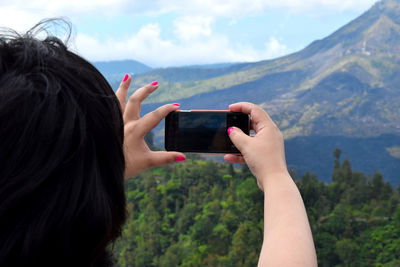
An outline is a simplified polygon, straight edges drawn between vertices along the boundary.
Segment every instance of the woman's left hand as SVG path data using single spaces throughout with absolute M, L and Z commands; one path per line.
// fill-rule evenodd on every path
M 151 167 L 164 165 L 172 162 L 185 160 L 185 154 L 178 152 L 154 151 L 150 150 L 144 139 L 145 135 L 158 125 L 160 121 L 164 118 L 171 112 L 179 109 L 179 104 L 169 104 L 162 106 L 140 118 L 141 102 L 145 99 L 158 88 L 158 82 L 154 82 L 143 87 L 137 90 L 131 95 L 126 103 L 127 92 L 131 82 L 131 76 L 127 74 L 117 90 L 116 95 L 120 103 L 124 121 L 124 137 L 125 173 L 125 179 L 130 178 Z

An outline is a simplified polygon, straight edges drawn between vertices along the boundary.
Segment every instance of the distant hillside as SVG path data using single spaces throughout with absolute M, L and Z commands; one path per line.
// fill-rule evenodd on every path
M 238 64 L 240 63 L 216 63 L 214 64 L 209 64 L 197 65 L 193 65 L 183 66 L 186 68 L 197 68 L 195 69 L 201 68 L 214 69 L 219 68 L 223 68 Z
M 317 40 L 301 51 L 278 59 L 252 63 L 237 64 L 216 69 L 173 68 L 151 70 L 136 77 L 135 88 L 153 80 L 160 81 L 160 88 L 146 103 L 161 103 L 179 100 L 184 108 L 225 108 L 229 103 L 241 100 L 251 101 L 261 105 L 274 116 L 287 138 L 298 136 L 307 136 L 311 134 L 355 136 L 363 137 L 391 133 L 400 134 L 400 92 L 397 87 L 400 82 L 400 0 L 385 0 L 377 3 L 368 11 L 323 40 Z
M 337 147 L 341 149 L 343 153 L 343 158 L 350 159 L 354 170 L 362 171 L 367 175 L 373 175 L 375 171 L 380 172 L 386 180 L 396 187 L 400 185 L 400 175 L 399 171 L 400 161 L 392 152 L 399 153 L 400 135 L 383 135 L 378 137 L 364 138 L 355 138 L 339 136 L 317 136 L 297 137 L 285 141 L 286 155 L 289 169 L 295 169 L 299 176 L 308 171 L 315 173 L 321 181 L 329 182 L 331 178 L 331 174 L 334 167 L 332 160 L 333 156 L 332 151 Z
M 152 68 L 140 62 L 133 60 L 122 60 L 118 61 L 103 61 L 93 62 L 93 64 L 106 78 L 109 81 L 113 88 L 118 87 L 121 80 L 126 73 L 135 74 L 135 75 L 151 70 Z
M 134 60 L 122 60 L 120 61 L 103 61 L 93 62 L 93 63 L 103 74 L 104 75 L 112 75 L 124 73 L 132 73 L 137 74 L 145 72 L 151 70 L 152 68 L 144 64 Z
M 281 58 L 252 63 L 241 63 L 213 68 L 192 67 L 153 69 L 136 76 L 130 94 L 136 88 L 155 80 L 159 80 L 160 88 L 143 105 L 143 112 L 147 112 L 164 103 L 179 102 L 184 109 L 226 109 L 229 104 L 238 101 L 249 101 L 261 105 L 274 119 L 288 140 L 297 137 L 310 138 L 308 148 L 299 146 L 298 155 L 307 155 L 308 151 L 317 151 L 322 144 L 318 137 L 349 138 L 354 141 L 358 138 L 374 139 L 400 135 L 400 0 L 384 0 L 377 3 L 366 12 L 324 39 L 315 41 L 301 51 Z M 400 144 L 391 144 L 392 149 L 375 142 L 372 149 L 368 150 L 368 157 L 376 157 L 383 169 L 390 169 L 390 181 L 400 180 L 394 173 L 400 171 L 400 162 L 397 151 Z M 362 139 L 359 146 L 352 146 L 353 155 L 363 158 Z M 306 156 L 302 162 L 296 165 L 301 168 L 301 164 L 311 166 L 314 160 Z M 159 127 L 155 134 L 158 142 L 162 142 L 163 132 Z M 398 164 L 381 162 L 387 156 L 391 157 Z M 366 161 L 360 171 L 369 170 Z M 121 76 L 112 84 L 116 87 L 120 83 Z M 324 164 L 324 168 L 331 170 L 330 166 Z M 314 147 L 310 139 L 316 142 Z M 344 142 L 348 145 L 352 142 Z

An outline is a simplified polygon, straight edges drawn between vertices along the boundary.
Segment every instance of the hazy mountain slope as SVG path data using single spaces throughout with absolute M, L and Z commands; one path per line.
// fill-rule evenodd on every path
M 333 150 L 338 146 L 342 151 L 342 159 L 348 157 L 351 161 L 353 170 L 362 171 L 372 176 L 375 171 L 382 173 L 386 180 L 396 186 L 400 185 L 400 175 L 399 170 L 400 160 L 392 156 L 389 151 L 399 151 L 397 146 L 400 144 L 400 135 L 383 135 L 378 137 L 364 138 L 357 138 L 338 136 L 310 136 L 293 138 L 285 141 L 286 155 L 289 169 L 293 168 L 301 175 L 308 171 L 312 172 L 317 174 L 320 180 L 325 181 L 330 181 L 333 168 Z
M 135 75 L 151 70 L 152 68 L 140 62 L 133 60 L 121 60 L 119 61 L 103 61 L 93 62 L 93 64 L 106 78 L 109 82 L 113 88 L 117 88 L 126 73 L 134 74 Z
M 178 68 L 156 69 L 135 76 L 132 88 L 137 88 L 154 80 L 159 80 L 160 87 L 143 106 L 143 113 L 148 112 L 164 103 L 177 102 L 181 103 L 183 109 L 226 109 L 229 104 L 238 101 L 249 101 L 261 105 L 274 119 L 284 134 L 289 146 L 296 152 L 289 152 L 288 163 L 301 171 L 306 169 L 321 174 L 331 170 L 331 159 L 318 161 L 318 155 L 327 155 L 335 143 L 348 153 L 356 167 L 363 171 L 382 170 L 388 179 L 396 184 L 400 179 L 397 174 L 400 170 L 400 161 L 397 155 L 399 145 L 400 126 L 400 0 L 385 0 L 377 3 L 362 15 L 324 39 L 315 41 L 301 51 L 281 58 L 253 63 L 236 64 L 218 68 Z M 162 145 L 163 133 L 162 125 L 155 132 L 155 138 L 158 145 Z M 114 84 L 119 85 L 122 75 Z M 292 156 L 299 155 L 300 159 Z
M 287 138 L 316 134 L 320 135 L 375 136 L 386 133 L 400 133 L 400 93 L 399 89 L 400 77 L 400 1 L 386 0 L 376 4 L 368 11 L 323 40 L 316 41 L 297 53 L 279 59 L 246 64 L 240 64 L 217 70 L 210 70 L 213 74 L 205 74 L 199 70 L 191 69 L 187 79 L 175 77 L 189 73 L 187 69 L 176 68 L 170 76 L 165 76 L 165 70 L 152 70 L 151 80 L 146 72 L 136 80 L 138 86 L 159 77 L 160 89 L 146 103 L 161 103 L 179 100 L 184 108 L 223 108 L 235 101 L 251 101 L 261 105 L 275 118 Z
M 134 73 L 136 74 L 148 71 L 152 69 L 152 68 L 140 62 L 133 60 L 122 60 L 120 61 L 103 61 L 93 62 L 93 63 L 103 74 L 107 76 L 110 75 L 130 73 Z
M 134 86 L 135 88 L 140 87 L 154 80 L 158 80 L 160 84 L 160 90 L 158 90 L 145 102 L 150 103 L 157 103 L 167 101 L 173 101 L 177 99 L 186 98 L 202 93 L 226 89 L 238 85 L 259 79 L 270 72 L 271 73 L 275 73 L 275 71 L 268 71 L 275 67 L 268 64 L 264 64 L 259 67 L 255 67 L 255 64 L 247 63 L 230 66 L 226 68 L 209 69 L 199 68 L 201 69 L 185 68 L 174 68 L 160 69 L 145 73 L 136 77 Z

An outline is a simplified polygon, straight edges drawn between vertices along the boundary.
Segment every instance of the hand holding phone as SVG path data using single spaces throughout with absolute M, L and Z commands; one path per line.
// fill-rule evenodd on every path
M 124 145 L 125 167 L 125 179 L 130 178 L 151 167 L 164 165 L 176 161 L 180 161 L 185 159 L 184 154 L 177 152 L 151 151 L 147 145 L 144 139 L 145 134 L 154 128 L 170 112 L 178 109 L 180 105 L 168 104 L 160 107 L 156 110 L 140 118 L 141 102 L 158 88 L 158 83 L 154 82 L 143 87 L 137 90 L 130 96 L 128 101 L 126 101 L 128 89 L 132 80 L 130 75 L 127 74 L 118 89 L 116 95 L 120 103 L 121 110 L 124 120 Z
M 227 132 L 228 128 L 234 126 L 240 128 L 244 133 L 249 134 L 250 126 L 250 122 L 249 115 L 240 112 L 222 111 L 193 110 L 188 111 L 178 111 L 172 112 L 166 117 L 165 130 L 165 147 L 167 151 L 191 152 L 200 153 L 240 154 L 240 151 L 234 146 L 229 137 Z
M 266 180 L 280 173 L 288 174 L 285 157 L 284 140 L 282 134 L 279 129 L 265 111 L 255 104 L 244 102 L 234 104 L 230 105 L 230 110 L 236 112 L 242 112 L 251 116 L 251 125 L 255 132 L 255 136 L 250 137 L 242 132 L 236 127 L 231 131 L 229 137 L 241 152 L 241 155 L 225 155 L 224 159 L 229 162 L 234 163 L 243 163 L 247 164 L 251 171 L 257 178 L 259 186 L 263 190 Z

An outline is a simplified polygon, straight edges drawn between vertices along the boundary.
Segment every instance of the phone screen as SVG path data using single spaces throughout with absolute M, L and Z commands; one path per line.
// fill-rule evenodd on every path
M 179 111 L 177 112 L 173 112 L 167 116 L 166 120 L 165 143 L 166 149 L 184 152 L 213 153 L 240 153 L 232 143 L 229 138 L 227 131 L 228 127 L 235 126 L 241 128 L 247 135 L 249 131 L 249 116 L 245 114 L 241 113 L 214 111 Z

